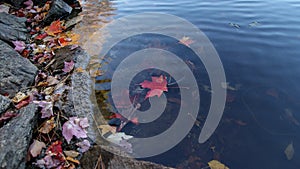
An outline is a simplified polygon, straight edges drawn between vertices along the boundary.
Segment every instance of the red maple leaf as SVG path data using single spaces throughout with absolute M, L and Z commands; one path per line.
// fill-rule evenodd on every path
M 151 97 L 156 96 L 160 97 L 164 91 L 168 91 L 167 87 L 167 83 L 166 78 L 162 75 L 159 77 L 152 77 L 152 81 L 151 82 L 146 80 L 143 82 L 139 84 L 144 88 L 147 88 L 151 90 L 149 92 L 148 90 L 146 97 L 144 98 L 148 98 Z

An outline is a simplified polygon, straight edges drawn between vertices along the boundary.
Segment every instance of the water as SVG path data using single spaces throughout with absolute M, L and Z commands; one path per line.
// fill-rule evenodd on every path
M 210 93 L 204 90 L 203 85 L 210 85 L 206 72 L 201 62 L 197 61 L 186 47 L 177 43 L 174 39 L 150 34 L 132 37 L 124 41 L 114 48 L 108 56 L 106 65 L 102 65 L 102 70 L 107 70 L 103 76 L 97 79 L 96 89 L 100 93 L 99 97 L 109 93 L 110 83 L 102 79 L 109 79 L 120 61 L 133 52 L 150 46 L 169 50 L 182 56 L 183 60 L 193 62 L 190 66 L 197 78 L 197 83 L 201 86 L 200 91 L 202 100 L 198 120 L 199 124 L 194 126 L 189 135 L 174 148 L 161 155 L 145 159 L 151 161 L 174 167 L 198 169 L 206 166 L 207 162 L 213 159 L 221 161 L 233 169 L 237 168 L 250 169 L 258 168 L 267 169 L 298 169 L 300 165 L 300 90 L 298 86 L 300 79 L 300 19 L 300 1 L 294 0 L 265 0 L 261 1 L 249 0 L 188 0 L 184 1 L 172 0 L 157 1 L 153 0 L 117 0 L 106 3 L 106 10 L 101 11 L 107 15 L 98 17 L 94 15 L 83 23 L 81 27 L 88 26 L 92 23 L 104 26 L 103 17 L 105 21 L 140 12 L 162 12 L 172 14 L 183 18 L 194 24 L 206 34 L 215 47 L 223 64 L 228 82 L 239 90 L 228 90 L 227 102 L 221 122 L 213 136 L 205 144 L 198 144 L 197 139 L 206 117 L 209 105 Z M 165 116 L 155 123 L 158 127 L 129 124 L 122 130 L 129 134 L 134 134 L 139 137 L 153 135 L 161 132 L 170 126 L 174 120 L 178 108 L 179 90 L 175 88 L 168 92 L 168 97 L 173 99 L 168 108 L 164 113 Z M 134 96 L 135 85 L 152 76 L 158 76 L 162 74 L 168 77 L 168 73 L 157 70 L 142 72 L 133 79 L 130 91 L 131 96 Z M 287 160 L 284 153 L 285 148 L 293 141 L 295 153 L 292 160 Z M 100 104 L 112 103 L 110 99 L 106 100 L 104 96 Z M 147 109 L 149 103 L 145 102 L 142 108 Z M 94 8 L 89 11 L 97 13 L 98 8 Z M 85 3 L 100 4 L 91 0 Z M 109 111 L 104 106 L 103 111 Z M 78 31 L 84 34 L 88 32 Z M 106 40 L 100 38 L 101 42 Z M 175 114 L 170 115 L 169 111 Z

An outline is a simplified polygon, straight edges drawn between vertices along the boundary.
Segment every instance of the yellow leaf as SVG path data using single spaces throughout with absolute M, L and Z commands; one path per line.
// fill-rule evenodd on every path
M 80 68 L 75 69 L 75 72 L 82 73 L 85 71 L 82 67 L 78 67 Z
M 68 156 L 66 159 L 67 160 L 77 164 L 79 164 L 81 163 L 77 160 L 73 158 Z
M 104 135 L 109 132 L 111 132 L 113 134 L 117 133 L 116 132 L 116 127 L 113 127 L 109 125 L 101 125 L 97 127 L 100 128 L 102 132 L 101 134 Z
M 14 103 L 18 103 L 23 100 L 29 97 L 29 95 L 24 94 L 26 93 L 18 92 L 12 100 Z
M 216 160 L 211 160 L 213 161 L 208 162 L 209 167 L 212 169 L 229 169 L 229 168 L 220 162 Z

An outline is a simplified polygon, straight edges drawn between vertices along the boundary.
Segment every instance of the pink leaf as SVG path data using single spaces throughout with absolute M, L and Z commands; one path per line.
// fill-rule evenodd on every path
M 12 42 L 15 46 L 14 50 L 18 51 L 20 53 L 25 49 L 26 45 L 23 41 L 14 41 Z
M 31 9 L 33 6 L 33 1 L 31 0 L 26 0 L 28 1 L 24 2 L 24 5 L 28 6 L 25 8 L 27 9 Z
M 81 151 L 83 153 L 89 150 L 90 146 L 91 146 L 89 141 L 85 139 L 86 140 L 84 140 L 81 142 L 75 144 L 79 147 L 79 151 Z
M 64 67 L 63 71 L 67 73 L 71 71 L 72 71 L 73 67 L 74 69 L 74 63 L 72 59 L 70 62 L 64 62 Z
M 164 91 L 168 91 L 167 87 L 167 83 L 166 78 L 162 75 L 159 77 L 152 77 L 152 81 L 148 81 L 146 80 L 143 82 L 139 84 L 144 88 L 149 88 L 150 90 L 147 94 L 145 98 L 147 98 L 151 97 L 156 96 L 160 97 Z
M 78 138 L 86 138 L 87 136 L 85 129 L 88 125 L 85 124 L 87 119 L 85 118 L 72 117 L 68 120 L 70 121 L 65 122 L 63 126 L 63 130 L 62 133 L 64 137 L 67 141 L 69 143 L 73 137 L 74 136 Z M 80 125 L 82 122 L 83 126 Z
M 47 155 L 42 159 L 36 161 L 38 162 L 34 163 L 34 164 L 38 166 L 40 168 L 46 168 L 48 169 L 55 168 L 61 164 L 61 161 L 52 157 L 51 155 Z
M 42 108 L 41 112 L 42 114 L 41 118 L 47 118 L 53 116 L 53 104 L 52 102 L 42 101 L 34 101 L 34 103 L 38 104 L 38 106 Z
M 40 153 L 43 147 L 44 149 L 46 146 L 44 142 L 41 142 L 37 140 L 33 140 L 35 141 L 30 145 L 29 150 L 29 151 L 32 156 L 33 157 L 37 157 Z

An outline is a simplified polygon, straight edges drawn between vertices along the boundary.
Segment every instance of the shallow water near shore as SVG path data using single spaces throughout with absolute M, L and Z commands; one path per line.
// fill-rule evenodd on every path
M 300 19 L 300 2 L 295 0 L 272 0 L 256 1 L 252 0 L 204 1 L 191 0 L 183 1 L 170 0 L 158 1 L 145 0 L 139 1 L 130 0 L 100 1 L 86 0 L 83 5 L 89 15 L 77 26 L 76 31 L 83 35 L 82 44 L 92 39 L 97 44 L 105 43 L 105 38 L 95 36 L 94 32 L 100 29 L 111 20 L 121 17 L 142 12 L 159 12 L 171 14 L 184 18 L 195 25 L 205 33 L 216 49 L 223 64 L 227 80 L 233 89 L 228 89 L 226 105 L 222 119 L 217 129 L 210 139 L 203 144 L 198 144 L 198 137 L 206 117 L 210 104 L 210 92 L 206 89 L 210 84 L 207 73 L 203 65 L 186 46 L 180 44 L 175 40 L 165 36 L 150 34 L 144 34 L 128 38 L 117 44 L 103 60 L 100 70 L 105 71 L 103 75 L 96 78 L 95 88 L 101 109 L 105 113 L 114 112 L 113 103 L 110 97 L 110 80 L 118 64 L 127 56 L 135 51 L 151 47 L 164 49 L 175 53 L 183 59 L 195 75 L 200 90 L 201 104 L 196 123 L 188 135 L 177 146 L 162 154 L 154 157 L 142 159 L 178 168 L 189 168 L 196 169 L 205 167 L 207 162 L 213 159 L 221 161 L 231 168 L 254 169 L 252 168 L 297 169 L 300 165 L 300 90 L 298 86 L 300 78 Z M 179 106 L 186 103 L 180 103 L 180 91 L 174 84 L 167 94 L 170 101 L 162 117 L 151 124 L 145 124 L 136 125 L 130 122 L 122 129 L 125 133 L 138 137 L 146 137 L 160 133 L 169 127 L 176 118 L 176 114 Z M 153 69 L 139 73 L 133 80 L 129 89 L 131 95 L 138 91 L 135 85 L 152 76 L 164 75 L 168 78 L 168 73 Z M 287 159 L 284 152 L 286 148 L 292 141 L 295 153 L 291 160 Z M 140 109 L 149 109 L 149 102 L 145 101 Z M 169 78 L 171 84 L 173 79 Z

